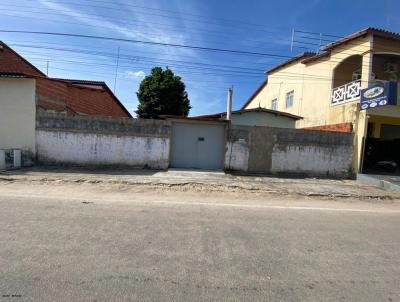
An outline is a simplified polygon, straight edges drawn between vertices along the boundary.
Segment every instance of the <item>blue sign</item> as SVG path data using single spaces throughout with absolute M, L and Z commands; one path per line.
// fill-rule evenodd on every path
M 360 110 L 364 110 L 382 106 L 391 105 L 397 105 L 397 82 L 381 81 L 377 81 L 368 87 L 368 88 L 361 90 Z

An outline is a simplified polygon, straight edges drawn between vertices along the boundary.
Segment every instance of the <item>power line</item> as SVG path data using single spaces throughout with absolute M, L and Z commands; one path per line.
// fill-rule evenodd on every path
M 122 21 L 125 19 L 121 17 L 116 18 L 110 17 L 109 13 L 108 15 L 97 14 L 99 13 L 93 14 L 87 12 L 83 12 L 78 18 L 83 19 L 95 21 L 99 21 L 99 17 L 100 18 L 107 21 L 117 22 L 117 25 L 121 26 L 132 25 L 143 25 L 143 22 L 135 21 Z M 23 10 L 19 9 L 18 11 L 13 13 L 23 12 L 27 13 L 42 14 L 47 15 L 64 16 L 72 12 L 67 10 L 63 10 L 59 9 L 57 10 L 49 8 L 39 8 L 31 6 L 21 5 L 9 4 L 7 5 L 13 7 L 22 8 L 35 9 L 35 11 L 29 10 Z M 171 24 L 162 23 L 146 20 L 145 24 L 148 25 L 149 24 L 160 25 L 164 29 L 169 26 L 169 30 L 182 33 L 183 29 L 182 27 L 178 28 L 173 27 Z M 194 31 L 204 32 L 210 34 L 227 36 L 225 32 L 218 31 L 212 30 L 207 30 L 195 28 Z M 229 28 L 230 32 L 239 30 L 240 31 L 245 30 L 240 27 L 236 26 L 233 28 Z M 266 31 L 267 34 L 276 33 L 272 31 Z M 4 11 L 9 12 L 9 9 L 0 9 Z M 99 25 L 99 27 L 110 28 Z M 22 16 L 26 18 L 28 16 Z M 32 18 L 30 15 L 28 18 Z M 275 39 L 277 37 L 274 35 Z
M 212 71 L 216 73 L 223 73 L 227 75 L 232 75 L 232 73 L 238 74 L 249 75 L 249 76 L 253 74 L 258 76 L 261 75 L 262 70 L 260 69 L 256 70 L 247 68 L 246 71 L 255 71 L 255 73 L 251 72 L 245 72 L 242 70 L 229 69 L 232 68 L 241 68 L 232 66 L 220 65 L 206 64 L 198 63 L 198 65 L 203 66 L 211 66 L 215 67 L 230 68 L 228 69 L 207 68 L 203 67 L 202 68 L 195 66 L 186 66 L 183 64 L 197 64 L 193 62 L 178 61 L 176 60 L 165 60 L 167 61 L 159 60 L 155 60 L 151 58 L 146 57 L 132 56 L 121 55 L 121 59 L 129 62 L 135 60 L 136 65 L 138 65 L 138 62 L 159 64 L 164 65 L 175 66 L 181 69 L 183 68 L 190 69 L 196 69 Z M 23 47 L 34 48 L 47 49 L 59 51 L 64 51 L 103 56 L 108 57 L 115 58 L 115 54 L 111 54 L 103 52 L 98 52 L 77 50 L 73 49 L 61 48 L 44 47 L 30 46 L 15 44 Z M 328 79 L 331 80 L 331 77 L 324 77 L 312 75 L 313 74 L 300 73 L 282 72 L 281 70 L 280 75 L 287 74 L 291 75 L 290 79 L 294 76 L 304 78 L 324 79 L 324 80 Z M 359 67 L 359 64 L 354 64 L 355 67 Z M 101 65 L 99 62 L 97 65 Z M 149 65 L 144 65 L 147 67 Z
M 102 36 L 89 35 L 66 33 L 49 32 L 37 31 L 13 30 L 1 29 L 0 28 L 0 32 L 6 33 L 27 34 L 38 35 L 59 36 L 81 38 L 112 41 L 131 43 L 134 43 L 159 46 L 180 48 L 216 52 L 229 53 L 242 55 L 257 56 L 265 57 L 284 58 L 292 58 L 289 56 L 281 55 L 277 54 L 254 52 L 237 50 L 233 49 L 229 49 L 206 47 L 189 45 L 169 43 L 155 42 L 149 41 L 110 37 Z
M 7 40 L 8 45 L 13 46 L 19 47 L 19 45 L 26 45 L 26 47 L 45 47 L 42 45 L 50 45 L 51 47 L 58 46 L 65 47 L 65 44 L 54 42 L 50 42 L 36 41 L 21 39 L 23 40 L 17 39 L 19 40 Z M 159 52 L 147 50 L 142 50 L 139 48 L 135 50 L 135 54 L 137 53 L 142 54 L 140 53 L 145 53 L 146 55 L 151 54 L 157 55 L 157 57 L 162 56 L 174 57 L 178 57 L 179 59 L 184 58 L 188 58 L 188 60 L 192 60 L 194 56 L 190 56 L 183 54 L 178 55 L 170 52 Z M 253 66 L 260 71 L 259 66 L 263 65 L 262 66 L 264 71 L 265 63 L 258 62 L 249 60 L 243 60 L 244 58 L 239 59 L 235 58 L 235 63 L 239 63 L 244 64 L 247 66 Z M 77 44 L 72 43 L 68 43 L 68 47 L 75 46 L 80 51 L 87 51 L 87 49 L 81 48 L 81 43 Z M 201 64 L 205 64 L 215 66 L 215 64 L 206 63 L 202 62 L 198 62 Z M 136 55 L 131 57 L 133 58 L 137 57 Z M 169 60 L 178 61 L 171 59 Z M 236 67 L 241 67 L 240 65 Z M 114 53 L 111 54 L 114 55 Z M 246 67 L 249 68 L 251 67 Z
M 283 72 L 282 71 L 279 75 L 275 75 L 273 79 L 280 79 L 291 80 L 291 84 L 293 79 L 298 80 L 298 79 L 311 80 L 315 80 L 314 82 L 319 81 L 317 82 L 323 81 L 328 82 L 332 81 L 332 77 L 330 76 L 319 76 L 303 74 L 301 75 L 297 73 Z M 78 61 L 62 60 L 54 60 L 52 61 L 59 62 L 65 62 L 69 63 L 74 64 L 74 66 L 78 65 L 89 66 L 93 66 L 97 67 L 94 69 L 99 69 L 97 65 L 102 65 L 110 68 L 114 67 L 114 65 L 108 64 L 99 64 L 82 62 Z M 30 60 L 35 60 L 46 61 L 46 58 L 43 58 L 29 57 Z M 202 73 L 197 73 L 189 70 L 188 74 L 192 75 L 197 74 L 203 75 L 206 73 L 200 72 Z M 337 78 L 337 80 L 347 80 L 345 79 Z M 123 67 L 127 67 L 129 66 L 123 65 L 120 66 Z M 180 71 L 184 74 L 186 74 L 186 72 L 184 71 Z M 248 75 L 245 76 L 248 77 Z
M 297 32 L 304 33 L 312 35 L 318 35 L 319 37 L 300 36 L 299 38 L 311 40 L 315 41 L 319 41 L 328 42 L 329 44 L 336 43 L 342 39 L 347 38 L 345 37 L 339 36 L 320 33 L 315 33 L 304 31 L 295 31 Z M 371 47 L 368 45 L 363 45 L 359 43 L 352 41 L 346 41 L 347 46 L 348 45 L 353 45 L 359 47 L 363 47 L 368 50 Z M 315 46 L 318 46 L 325 47 L 328 45 L 320 45 L 320 44 L 301 41 L 296 41 L 296 42 L 304 44 L 311 44 Z M 393 49 L 388 48 L 380 46 L 375 41 L 375 46 L 378 45 L 379 49 L 389 51 L 393 51 Z M 324 39 L 323 36 L 327 36 L 339 38 L 339 40 Z M 344 53 L 346 52 L 341 52 Z
M 213 71 L 217 74 L 221 74 L 222 73 L 226 75 L 239 74 L 246 76 L 254 75 L 259 76 L 263 70 L 237 67 L 224 65 L 206 64 L 174 60 L 159 60 L 147 57 L 129 56 L 123 54 L 119 55 L 121 59 L 130 63 L 134 60 L 136 67 L 141 61 L 145 67 L 150 67 L 145 63 L 149 63 L 173 66 L 182 69 L 182 68 L 191 70 L 195 69 Z M 106 57 L 115 58 L 115 54 L 105 53 L 107 52 L 89 51 L 85 50 L 85 51 L 67 48 L 61 48 L 45 47 L 14 44 L 21 47 L 42 49 L 76 53 Z M 286 78 L 300 77 L 304 78 L 325 79 L 323 80 L 331 79 L 331 77 L 320 76 L 311 75 L 313 74 L 284 72 L 280 71 L 280 75 L 287 74 L 291 76 Z M 114 64 L 110 65 L 95 62 L 97 63 L 90 65 L 97 66 L 101 65 L 106 66 L 115 66 Z M 75 62 L 89 65 L 87 62 L 80 62 L 74 61 Z M 59 61 L 62 61 L 71 63 L 73 61 L 62 60 Z M 224 69 L 214 68 L 209 68 L 212 67 L 221 67 Z M 48 55 L 49 56 L 54 57 L 53 53 Z M 121 67 L 129 67 L 126 65 L 121 65 Z M 200 66 L 190 66 L 194 64 Z M 42 60 L 45 60 L 49 57 L 47 57 Z M 235 68 L 241 68 L 238 70 Z M 254 71 L 256 72 L 249 72 Z
M 20 44 L 14 43 L 16 44 L 9 44 L 9 45 L 23 48 L 27 48 L 42 49 L 59 51 L 70 52 L 85 54 L 96 55 L 113 58 L 116 58 L 115 54 L 104 52 L 85 50 L 66 48 L 48 47 Z M 166 62 L 166 64 L 173 63 L 182 63 L 186 64 L 206 66 L 227 68 L 231 68 L 243 70 L 247 71 L 264 72 L 264 69 L 259 69 L 244 67 L 228 65 L 213 64 L 197 62 L 193 62 L 179 60 L 165 59 L 157 59 Z M 126 55 L 121 52 L 119 58 L 129 60 L 138 60 L 155 59 L 155 58 L 139 56 Z
M 126 9 L 126 7 L 131 7 L 137 9 L 150 10 L 155 11 L 166 12 L 172 14 L 177 15 L 183 20 L 188 20 L 193 22 L 197 22 L 206 23 L 207 25 L 212 24 L 220 25 L 219 23 L 215 23 L 209 20 L 209 16 L 197 14 L 186 12 L 179 12 L 171 10 L 162 9 L 124 3 L 123 5 L 119 3 L 115 2 L 101 1 L 90 0 L 90 4 L 79 2 L 74 2 L 70 1 L 66 3 L 62 3 L 52 0 L 46 0 L 46 2 L 61 5 L 59 4 L 66 5 L 64 4 L 71 5 L 82 6 L 87 7 L 121 11 L 122 9 Z M 219 18 L 214 18 L 211 20 L 219 20 L 225 22 L 232 23 L 236 25 L 239 24 L 257 28 L 256 30 L 262 31 L 268 33 L 276 33 L 276 31 L 266 30 L 262 24 L 257 24 L 243 20 Z M 160 15 L 155 14 L 151 14 L 159 17 L 176 18 L 176 16 Z M 107 4 L 112 6 L 104 6 L 94 5 L 91 3 L 102 3 Z M 188 18 L 187 16 L 191 16 L 203 19 L 207 20 L 196 20 L 192 18 Z M 282 27 L 281 30 L 288 30 Z M 119 6 L 121 8 L 116 8 L 115 6 Z M 184 15 L 184 17 L 181 16 Z

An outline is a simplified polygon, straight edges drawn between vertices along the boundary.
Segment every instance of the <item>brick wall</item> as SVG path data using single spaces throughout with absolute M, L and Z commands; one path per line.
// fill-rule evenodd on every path
M 68 104 L 71 108 L 73 110 L 78 113 L 83 113 L 91 115 L 105 116 L 118 117 L 128 117 L 127 113 L 118 105 L 113 97 L 104 89 L 93 89 L 74 87 L 70 87 L 70 99 Z
M 112 95 L 104 88 L 100 86 L 97 88 L 86 88 L 58 80 L 42 78 L 37 78 L 37 103 L 39 107 L 53 111 L 64 112 L 69 115 L 73 115 L 77 114 L 102 116 L 119 117 L 128 117 L 128 114 L 118 104 Z
M 339 124 L 325 125 L 310 127 L 304 128 L 302 129 L 309 130 L 315 130 L 326 131 L 335 132 L 350 133 L 354 130 L 353 129 L 352 123 L 341 123 Z
M 68 88 L 66 84 L 61 82 L 45 79 L 47 78 L 37 78 L 36 83 L 36 98 L 37 106 L 42 109 L 66 113 L 68 109 L 67 102 L 68 104 Z
M 39 107 L 54 111 L 65 112 L 69 115 L 73 115 L 77 114 L 102 116 L 117 117 L 130 117 L 123 109 L 116 101 L 112 95 L 104 88 L 100 86 L 97 88 L 89 88 L 77 87 L 72 84 L 58 80 L 42 78 L 37 78 L 37 103 Z

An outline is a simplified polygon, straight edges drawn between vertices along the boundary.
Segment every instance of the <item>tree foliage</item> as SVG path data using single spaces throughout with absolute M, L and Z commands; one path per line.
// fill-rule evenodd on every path
M 139 118 L 157 118 L 161 115 L 188 116 L 191 107 L 189 98 L 185 89 L 185 85 L 182 81 L 180 77 L 175 75 L 171 70 L 167 68 L 164 70 L 160 67 L 155 67 L 151 70 L 151 74 L 143 79 L 138 90 L 137 95 L 139 102 L 136 112 Z

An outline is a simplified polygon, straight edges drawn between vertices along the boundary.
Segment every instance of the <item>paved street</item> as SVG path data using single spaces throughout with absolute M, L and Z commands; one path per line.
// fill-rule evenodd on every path
M 185 192 L 115 184 L 8 181 L 2 180 L 0 186 L 0 301 L 400 301 L 400 203 L 396 200 L 364 200 L 344 198 L 328 198 L 244 192 Z

